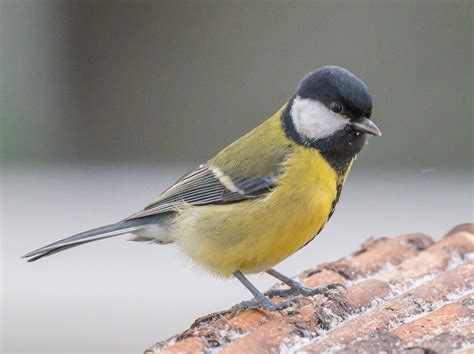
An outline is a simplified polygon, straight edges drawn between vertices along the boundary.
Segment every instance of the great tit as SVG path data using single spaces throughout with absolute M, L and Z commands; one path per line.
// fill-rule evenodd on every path
M 133 234 L 133 241 L 146 241 L 161 244 L 174 243 L 193 261 L 215 275 L 236 278 L 253 294 L 254 300 L 241 302 L 240 308 L 259 307 L 269 310 L 279 310 L 294 304 L 294 297 L 278 303 L 269 300 L 271 296 L 314 295 L 333 287 L 308 288 L 271 268 L 307 244 L 320 232 L 332 215 L 341 193 L 342 187 L 354 160 L 366 143 L 368 135 L 380 136 L 381 132 L 371 119 L 372 107 L 372 96 L 364 82 L 346 69 L 335 66 L 324 66 L 306 75 L 289 101 L 269 119 L 219 152 L 216 156 L 181 178 L 141 211 L 117 223 L 86 231 L 53 243 L 24 255 L 30 262 L 82 244 L 128 233 Z M 273 291 L 264 295 L 254 287 L 243 274 L 266 272 L 289 285 L 289 289 Z

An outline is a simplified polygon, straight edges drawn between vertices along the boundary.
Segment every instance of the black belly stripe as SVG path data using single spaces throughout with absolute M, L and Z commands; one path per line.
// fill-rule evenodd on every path
M 339 182 L 337 185 L 337 191 L 336 196 L 331 205 L 331 209 L 329 214 L 328 217 L 327 221 L 329 221 L 335 210 L 335 208 L 338 202 L 342 191 L 343 183 L 344 182 Z M 321 232 L 322 226 L 318 232 L 319 234 L 320 230 Z
M 338 177 L 336 187 L 336 195 L 333 201 L 332 202 L 330 211 L 327 218 L 326 222 L 323 223 L 319 229 L 310 240 L 307 241 L 300 249 L 306 246 L 307 245 L 320 233 L 332 216 L 335 210 L 337 204 L 339 200 L 342 190 L 345 179 L 346 173 L 352 161 L 348 163 L 347 163 L 341 171 L 337 171 L 339 176 Z
M 339 200 L 341 192 L 342 192 L 343 182 L 338 182 L 336 189 L 337 191 L 336 196 L 331 205 L 331 209 L 327 219 L 326 222 L 323 223 L 319 229 L 310 240 L 307 241 L 300 249 L 304 247 L 310 243 L 322 230 L 330 219 L 333 214 L 335 210 L 336 205 Z

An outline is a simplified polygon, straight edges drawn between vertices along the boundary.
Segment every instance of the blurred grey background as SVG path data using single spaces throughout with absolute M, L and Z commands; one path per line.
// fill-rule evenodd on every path
M 373 118 L 384 133 L 382 138 L 372 139 L 357 161 L 333 218 L 323 233 L 306 248 L 283 263 L 279 269 L 293 275 L 310 266 L 347 255 L 369 236 L 392 235 L 420 230 L 437 238 L 457 223 L 473 220 L 473 139 L 472 1 L 363 2 L 359 1 L 290 2 L 254 1 L 8 1 L 2 0 L 0 21 L 2 272 L 2 353 L 15 352 L 140 352 L 149 345 L 187 327 L 195 317 L 225 308 L 250 296 L 238 283 L 213 278 L 187 264 L 174 248 L 131 244 L 116 239 L 86 246 L 28 265 L 19 256 L 34 248 L 79 231 L 121 219 L 139 209 L 174 180 L 271 115 L 290 96 L 302 76 L 320 65 L 333 64 L 348 68 L 365 81 L 375 96 Z M 255 276 L 253 280 L 263 290 L 274 282 L 265 276 Z

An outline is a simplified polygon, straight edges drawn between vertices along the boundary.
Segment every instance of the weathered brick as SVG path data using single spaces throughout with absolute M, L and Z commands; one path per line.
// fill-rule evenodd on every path
M 381 332 L 390 330 L 393 326 L 400 326 L 404 321 L 408 320 L 413 316 L 421 314 L 425 312 L 437 302 L 443 301 L 447 295 L 459 290 L 460 289 L 471 289 L 474 285 L 474 262 L 468 262 L 450 271 L 443 273 L 434 279 L 415 288 L 406 293 L 379 306 L 373 310 L 362 314 L 345 324 L 329 332 L 325 338 L 302 348 L 301 350 L 310 353 L 319 353 L 332 347 L 343 346 L 356 341 L 364 336 L 371 335 Z
M 449 330 L 456 331 L 459 323 L 465 321 L 474 321 L 474 292 L 469 295 L 458 300 L 456 302 L 447 304 L 439 309 L 411 322 L 394 329 L 391 332 L 400 338 L 404 344 L 412 346 L 414 345 L 427 336 L 440 334 Z
M 431 352 L 469 352 L 474 345 L 474 303 L 472 290 L 474 286 L 474 245 L 473 224 L 464 224 L 452 229 L 440 242 L 435 243 L 427 236 L 420 234 L 408 234 L 393 238 L 381 238 L 370 240 L 350 256 L 335 262 L 324 264 L 302 273 L 299 278 L 305 285 L 313 287 L 331 283 L 345 284 L 347 291 L 333 290 L 326 294 L 307 298 L 301 297 L 300 304 L 280 312 L 248 310 L 232 315 L 227 311 L 206 316 L 184 332 L 168 340 L 156 344 L 147 350 L 146 354 L 167 353 L 277 353 L 281 350 L 292 352 L 318 353 L 329 349 L 343 353 L 390 352 L 401 352 L 413 354 Z

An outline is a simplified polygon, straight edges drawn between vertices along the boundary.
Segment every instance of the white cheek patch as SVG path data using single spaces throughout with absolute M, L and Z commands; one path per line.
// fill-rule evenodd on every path
M 348 122 L 348 120 L 341 115 L 331 112 L 324 104 L 312 99 L 306 99 L 296 96 L 291 109 L 291 114 L 294 126 L 296 130 L 302 138 L 305 138 L 315 140 L 329 136 L 339 130 L 343 129 Z

